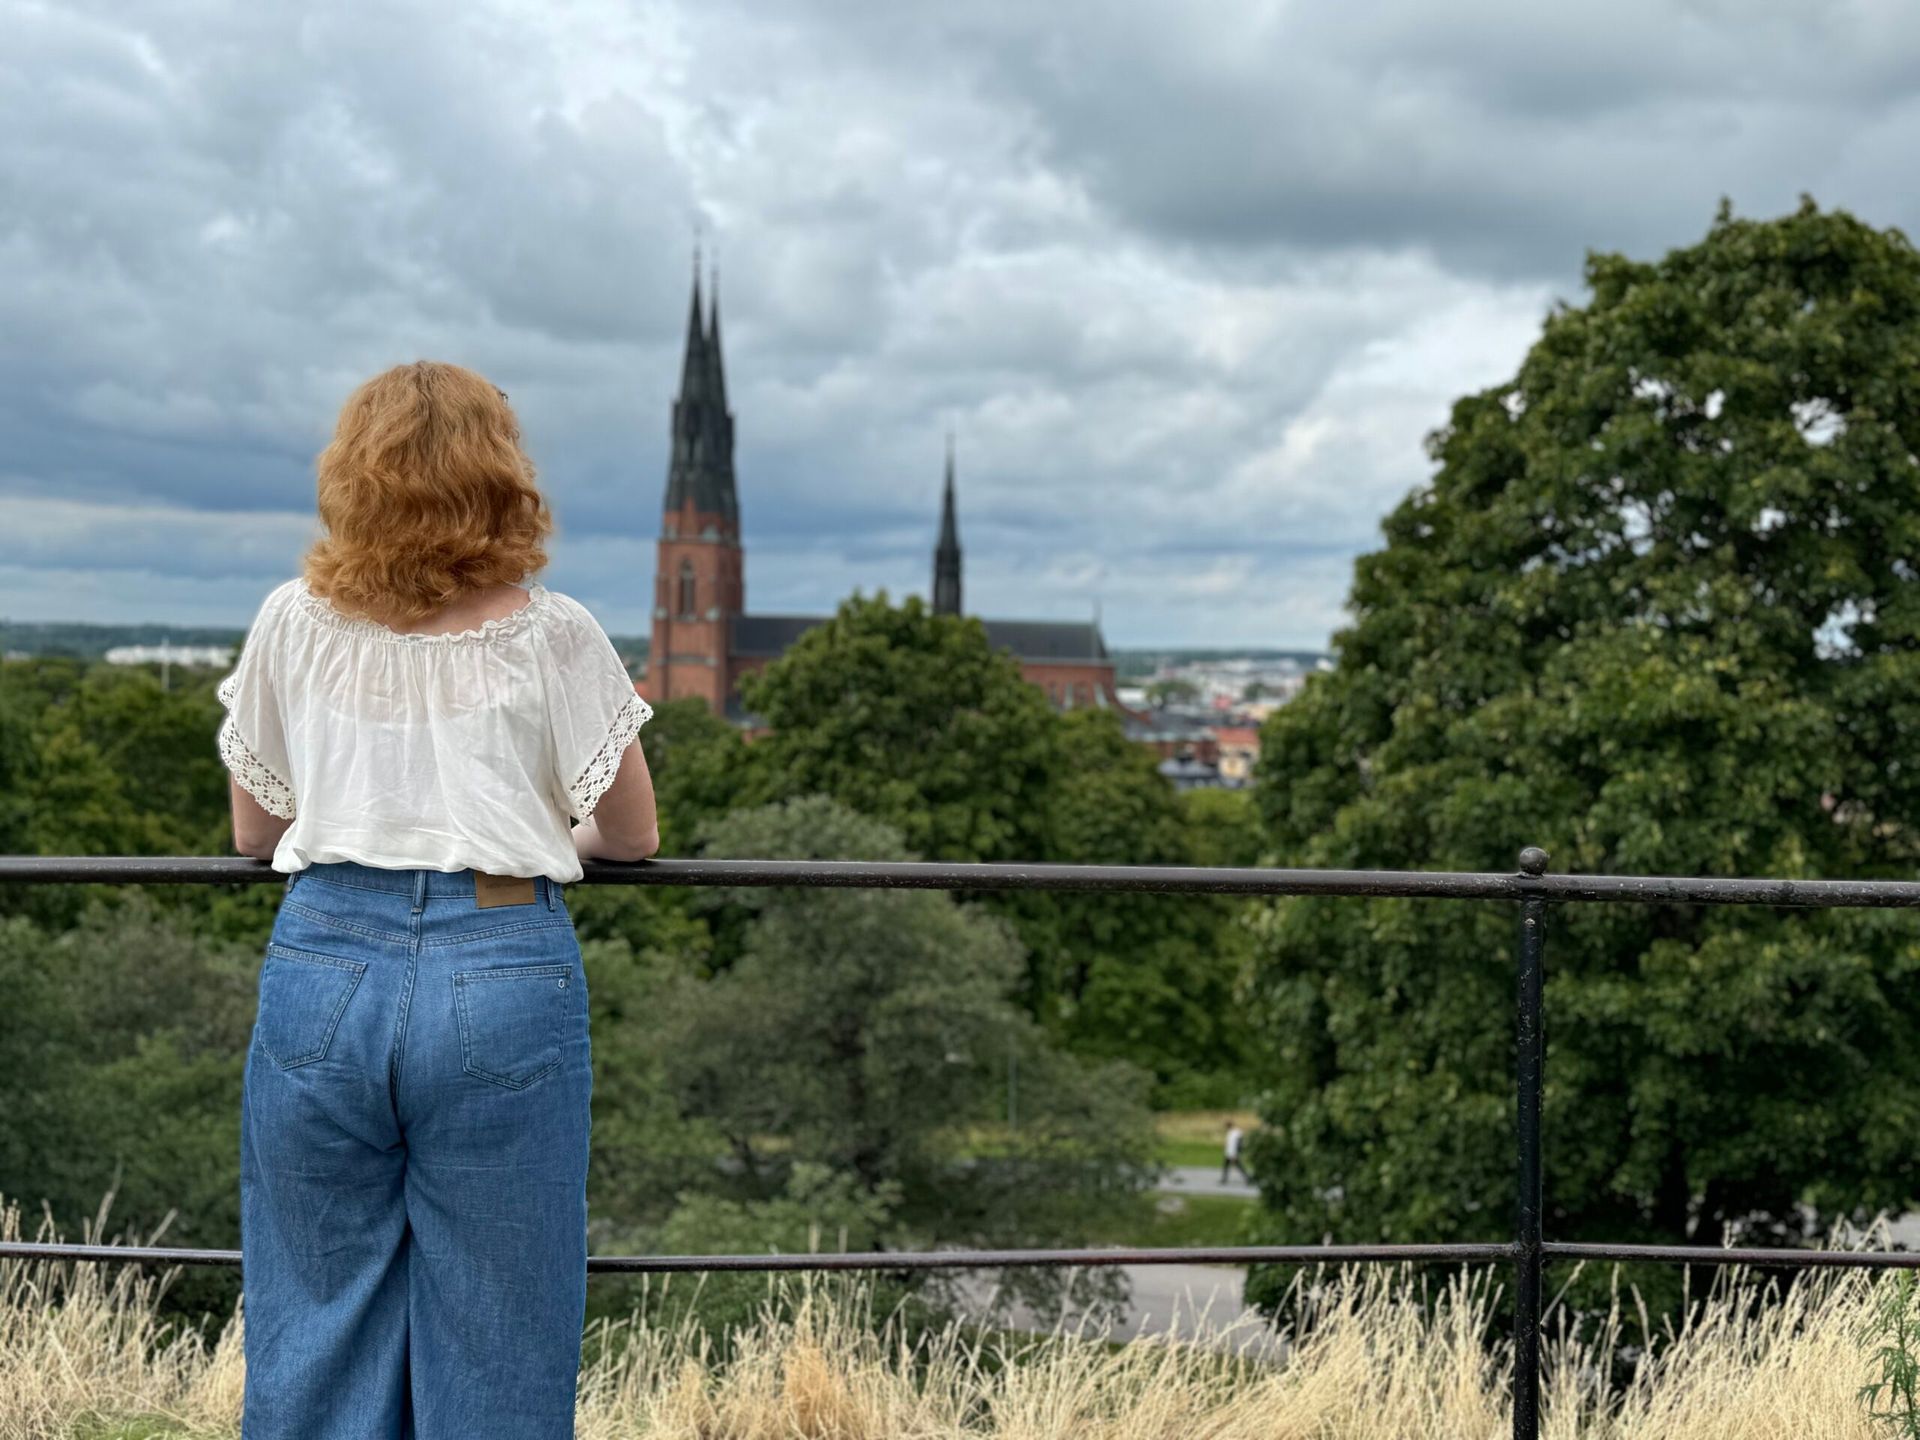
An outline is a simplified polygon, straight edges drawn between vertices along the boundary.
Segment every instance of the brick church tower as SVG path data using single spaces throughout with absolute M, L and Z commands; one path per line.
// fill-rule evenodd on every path
M 659 541 L 647 694 L 654 702 L 698 695 L 716 713 L 724 713 L 733 681 L 729 663 L 732 622 L 744 611 L 744 575 L 733 454 L 733 418 L 727 407 L 717 294 L 705 316 L 696 270 L 679 395 L 673 404 L 670 465 Z

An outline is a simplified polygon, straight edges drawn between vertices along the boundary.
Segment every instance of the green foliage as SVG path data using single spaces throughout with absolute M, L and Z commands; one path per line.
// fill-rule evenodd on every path
M 172 689 L 162 689 L 159 675 L 146 668 L 97 664 L 71 677 L 71 683 L 59 685 L 40 712 L 36 745 L 40 756 L 31 808 L 36 823 L 30 841 L 36 853 L 127 854 L 217 853 L 229 849 L 226 777 L 213 740 L 219 717 L 211 673 L 182 672 Z
M 58 855 L 231 854 L 227 776 L 214 744 L 220 717 L 213 672 L 173 666 L 170 686 L 163 689 L 157 669 L 53 658 L 0 663 L 0 853 Z M 265 886 L 170 887 L 152 892 L 152 903 L 208 937 L 249 943 L 266 935 L 278 897 Z M 0 887 L 0 914 L 27 914 L 56 929 L 73 924 L 87 904 L 117 905 L 125 892 L 122 887 L 31 887 Z
M 1191 845 L 1191 863 L 1208 867 L 1253 867 L 1262 864 L 1266 842 L 1253 791 L 1204 787 L 1177 793 Z
M 0 853 L 15 854 L 28 853 L 28 839 L 33 811 L 30 795 L 37 778 L 37 758 L 31 729 L 35 712 L 21 681 L 29 668 L 24 662 L 0 660 Z
M 1766 224 L 1720 217 L 1703 242 L 1651 264 L 1593 255 L 1588 305 L 1556 310 L 1514 380 L 1461 400 L 1431 444 L 1438 472 L 1386 520 L 1386 547 L 1358 562 L 1339 662 L 1266 725 L 1257 798 L 1284 864 L 1507 870 L 1522 844 L 1543 844 L 1567 871 L 1907 877 L 1919 856 L 1920 770 L 1906 755 L 1920 720 L 1920 259 L 1905 238 L 1808 205 Z M 1920 1052 L 1920 927 L 1910 915 L 1572 905 L 1552 915 L 1548 943 L 1548 1228 L 1563 1240 L 1697 1241 L 1737 1225 L 1748 1242 L 1786 1241 L 1839 1213 L 1909 1207 L 1920 1193 Z M 1485 1239 L 1503 1233 L 1510 1207 L 1512 915 L 1497 907 L 1298 900 L 1272 905 L 1258 923 L 1259 1025 L 1275 1039 L 1254 1153 L 1275 1238 Z
M 893 608 L 882 594 L 870 600 L 857 595 L 843 602 L 834 621 L 809 629 L 779 661 L 742 681 L 742 699 L 773 731 L 746 748 L 751 776 L 743 793 L 755 802 L 824 793 L 897 829 L 912 852 L 933 860 L 1026 860 L 1047 852 L 1046 814 L 1031 804 L 1050 779 L 1058 755 L 1052 715 L 1039 689 L 1025 683 L 1013 658 L 991 647 L 979 620 L 935 614 L 916 596 Z
M 867 890 L 745 890 L 710 895 L 751 915 L 740 956 L 728 970 L 662 1001 L 675 1010 L 674 1040 L 664 1047 L 675 1088 L 690 1108 L 714 1118 L 747 1176 L 758 1176 L 769 1162 L 759 1140 L 775 1136 L 794 1153 L 858 1175 L 869 1187 L 911 1175 L 933 1190 L 941 1184 L 940 1137 L 953 1126 L 984 1118 L 976 1076 L 996 1077 L 1019 1018 L 1006 1001 L 1021 966 L 1018 942 L 1008 927 L 978 907 L 959 907 L 939 892 Z M 904 859 L 910 854 L 887 827 L 817 797 L 736 814 L 709 830 L 706 853 L 716 857 Z
M 1237 988 L 1248 957 L 1245 933 L 1235 921 L 1245 906 L 1219 897 L 1065 893 L 1045 896 L 1027 912 L 1046 918 L 1064 972 L 1055 979 L 1060 1031 L 1077 1052 L 1127 1059 L 1150 1068 L 1166 1083 L 1207 1072 L 1239 1075 L 1246 1040 Z M 1180 798 L 1157 772 L 1154 752 L 1126 738 L 1115 713 L 1081 709 L 1062 716 L 1060 744 L 1071 763 L 1063 764 L 1044 798 L 1053 824 L 1054 858 L 1066 863 L 1150 865 L 1193 864 L 1195 839 Z
M 1916 1281 L 1913 1271 L 1901 1270 L 1882 1278 L 1876 1287 L 1876 1307 L 1862 1337 L 1862 1345 L 1875 1346 L 1872 1358 L 1880 1378 L 1861 1387 L 1858 1397 L 1873 1418 L 1883 1421 L 1888 1432 L 1908 1440 L 1920 1440 L 1920 1354 L 1920 1314 L 1916 1310 Z
M 166 1222 L 167 1243 L 229 1246 L 238 1240 L 238 1124 L 242 1073 L 251 1031 L 257 953 L 185 931 L 134 891 L 115 907 L 90 906 L 73 928 L 51 933 L 22 916 L 0 920 L 0 992 L 8 996 L 8 1021 L 0 1027 L 0 1075 L 6 1075 L 7 1104 L 0 1106 L 0 1192 L 47 1204 L 65 1232 L 76 1233 L 111 1191 L 111 1225 L 148 1235 Z M 204 1270 L 186 1272 L 169 1291 L 168 1305 L 184 1312 L 220 1314 L 232 1305 L 237 1276 Z
M 782 1192 L 763 1200 L 739 1200 L 711 1194 L 686 1194 L 664 1223 L 643 1238 L 651 1253 L 672 1255 L 793 1254 L 874 1250 L 887 1230 L 899 1197 L 890 1188 L 867 1189 L 853 1177 L 804 1161 L 792 1167 Z M 649 1324 L 672 1328 L 691 1316 L 720 1343 L 772 1307 L 785 1308 L 794 1293 L 776 1274 L 718 1272 L 680 1276 L 670 1281 L 606 1286 L 607 1294 L 594 1296 L 595 1312 L 617 1317 L 639 1312 Z M 889 1310 L 907 1293 L 897 1284 L 881 1280 L 872 1298 Z
M 625 940 L 582 940 L 582 954 L 587 976 L 593 1071 L 591 1150 L 588 1176 L 589 1206 L 597 1231 L 659 1222 L 671 1207 L 679 1191 L 710 1181 L 721 1140 L 711 1127 L 685 1119 L 668 1088 L 666 1058 L 659 1040 L 659 995 L 696 974 L 697 958 L 705 951 L 703 928 L 683 916 L 674 932 L 636 952 Z
M 1255 1210 L 1255 1202 L 1238 1196 L 1174 1195 L 1161 1192 L 1139 1196 L 1135 1214 L 1086 1239 L 1086 1243 L 1138 1248 L 1184 1249 L 1241 1245 Z
M 714 746 L 698 760 L 700 772 L 740 775 L 736 796 L 768 801 L 822 793 L 897 829 L 912 852 L 932 859 L 1186 865 L 1194 859 L 1193 826 L 1148 749 L 1126 739 L 1115 713 L 1087 708 L 1056 716 L 1009 655 L 993 650 L 979 621 L 934 614 L 913 596 L 896 608 L 882 597 L 853 599 L 742 688 L 748 706 L 773 729 L 738 753 Z M 1029 1012 L 1080 1053 L 1124 1058 L 1151 1067 L 1164 1087 L 1183 1081 L 1203 1099 L 1211 1094 L 1195 1077 L 1232 1076 L 1224 1088 L 1237 1094 L 1246 1041 L 1238 989 L 1247 955 L 1236 904 L 1211 898 L 1023 892 L 971 900 L 1014 920 L 1028 957 L 1018 996 Z
M 669 1087 L 687 1118 L 709 1125 L 724 1138 L 732 1183 L 745 1198 L 771 1198 L 788 1186 L 794 1167 L 807 1162 L 853 1179 L 867 1196 L 886 1197 L 890 1242 L 998 1245 L 1059 1243 L 1128 1201 L 1150 1177 L 1152 1142 L 1143 1075 L 1125 1065 L 1088 1063 L 1057 1052 L 1010 998 L 1022 967 L 1018 937 L 1000 916 L 927 891 L 743 889 L 712 894 L 710 903 L 745 912 L 738 958 L 712 979 L 662 986 L 655 997 Z M 736 814 L 707 833 L 707 854 L 733 858 L 909 858 L 897 832 L 818 796 Z M 1017 1127 L 986 1154 L 970 1142 L 975 1132 L 1004 1120 L 1010 1059 L 1021 1077 Z M 1028 1290 L 1044 1291 L 1050 1277 L 1036 1277 Z
M 639 736 L 655 786 L 663 854 L 686 854 L 692 832 L 704 821 L 727 813 L 741 803 L 747 779 L 747 747 L 738 728 L 697 699 L 664 700 L 655 707 L 653 716 Z

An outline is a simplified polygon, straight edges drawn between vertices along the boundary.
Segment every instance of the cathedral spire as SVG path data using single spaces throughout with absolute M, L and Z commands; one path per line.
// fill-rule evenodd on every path
M 935 553 L 933 607 L 935 614 L 962 614 L 961 581 L 962 556 L 958 537 L 953 436 L 948 432 L 941 526 Z
M 690 383 L 706 366 L 705 354 L 706 344 L 703 322 L 698 250 L 696 245 L 687 331 L 685 342 L 681 387 L 682 398 L 688 393 Z
M 722 414 L 726 415 L 727 397 L 721 338 L 718 267 L 715 262 L 709 270 L 709 307 L 706 339 L 712 386 Z M 731 456 L 731 420 L 728 416 L 728 449 L 729 461 Z
M 695 512 L 717 517 L 737 533 L 737 504 L 732 456 L 733 424 L 727 406 L 720 361 L 717 307 L 711 313 L 711 325 L 702 301 L 698 252 L 696 248 L 686 342 L 679 395 L 673 403 L 670 467 L 664 510 L 672 514 L 691 502 Z

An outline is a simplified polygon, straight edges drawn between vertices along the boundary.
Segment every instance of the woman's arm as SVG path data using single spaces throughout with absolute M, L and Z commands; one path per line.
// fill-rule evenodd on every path
M 659 846 L 655 796 L 642 745 L 636 740 L 626 746 L 618 770 L 594 808 L 592 815 L 572 831 L 576 852 L 582 860 L 599 859 L 637 862 L 655 853 Z
M 290 818 L 277 817 L 266 810 L 235 780 L 230 778 L 230 799 L 235 850 L 239 853 L 256 859 L 271 860 L 281 837 L 293 822 Z

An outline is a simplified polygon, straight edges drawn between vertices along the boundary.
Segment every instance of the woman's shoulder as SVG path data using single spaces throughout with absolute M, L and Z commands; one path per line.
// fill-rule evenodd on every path
M 587 630 L 591 632 L 601 632 L 602 628 L 598 620 L 584 603 L 564 592 L 541 586 L 535 592 L 536 599 L 543 601 L 548 612 L 563 624 L 571 628 Z
M 306 591 L 304 577 L 296 576 L 277 585 L 265 596 L 260 605 L 255 623 L 256 628 L 263 622 L 276 622 L 288 614 L 301 608 L 301 603 Z

